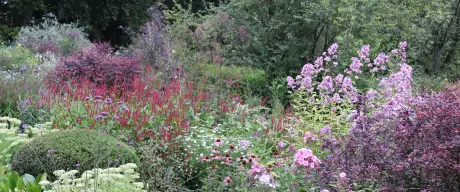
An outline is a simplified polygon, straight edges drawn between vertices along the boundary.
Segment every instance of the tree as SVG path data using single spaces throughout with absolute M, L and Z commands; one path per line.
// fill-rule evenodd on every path
M 130 39 L 127 33 L 127 28 L 135 31 L 150 18 L 146 10 L 154 4 L 154 0 L 110 0 L 104 1 L 82 0 L 0 0 L 0 10 L 3 14 L 0 15 L 0 24 L 12 27 L 19 27 L 30 24 L 33 21 L 39 21 L 44 16 L 50 13 L 56 16 L 59 22 L 65 23 L 76 22 L 82 26 L 88 27 L 88 31 L 92 40 L 108 40 L 117 45 L 125 45 L 129 43 Z

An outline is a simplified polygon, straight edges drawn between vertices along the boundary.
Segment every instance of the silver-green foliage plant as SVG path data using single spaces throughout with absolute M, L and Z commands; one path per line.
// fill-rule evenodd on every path
M 40 184 L 45 192 L 63 192 L 86 191 L 100 191 L 123 192 L 127 191 L 138 192 L 143 192 L 144 183 L 135 181 L 140 178 L 139 173 L 136 173 L 137 165 L 133 163 L 128 163 L 116 168 L 110 168 L 104 169 L 96 168 L 83 172 L 79 178 L 75 175 L 79 172 L 75 170 L 66 171 L 62 170 L 58 170 L 53 173 L 58 179 L 53 182 L 46 180 L 41 181 Z
M 35 25 L 31 26 L 23 27 L 19 33 L 17 40 L 18 43 L 22 44 L 26 47 L 36 52 L 44 53 L 49 52 L 65 56 L 82 47 L 88 46 L 92 43 L 87 39 L 87 34 L 82 30 L 84 29 L 79 27 L 75 24 L 60 24 L 57 20 L 49 19 L 45 19 L 42 23 Z

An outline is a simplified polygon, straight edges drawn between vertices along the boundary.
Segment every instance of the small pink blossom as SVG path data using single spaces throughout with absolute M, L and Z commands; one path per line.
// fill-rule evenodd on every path
M 219 146 L 220 146 L 224 144 L 223 140 L 222 140 L 218 138 L 217 138 L 214 143 L 214 145 Z
M 315 135 L 313 134 L 309 131 L 307 131 L 304 136 L 304 142 L 306 143 L 310 140 L 315 141 L 316 139 Z
M 231 184 L 232 180 L 230 176 L 226 176 L 228 177 L 225 177 L 224 181 L 223 181 L 225 185 L 227 185 Z
M 338 175 L 342 178 L 345 178 L 346 177 L 346 173 L 342 172 Z
M 246 140 L 241 140 L 240 143 L 241 147 L 246 148 L 248 145 L 248 141 Z

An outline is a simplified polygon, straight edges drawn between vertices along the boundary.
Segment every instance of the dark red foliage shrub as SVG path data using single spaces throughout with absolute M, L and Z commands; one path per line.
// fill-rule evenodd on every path
M 439 93 L 426 94 L 412 100 L 407 109 L 400 112 L 398 116 L 391 119 L 383 119 L 374 117 L 370 115 L 360 115 L 356 121 L 356 126 L 352 129 L 349 137 L 343 145 L 343 150 L 338 149 L 323 162 L 321 173 L 322 177 L 321 184 L 326 186 L 336 181 L 334 174 L 345 171 L 351 182 L 358 183 L 362 186 L 377 184 L 384 191 L 419 191 L 423 190 L 434 191 L 460 191 L 460 87 L 455 88 L 451 87 Z M 367 114 L 367 106 L 360 104 L 357 111 Z
M 96 43 L 89 47 L 85 47 L 66 57 L 56 66 L 55 70 L 48 74 L 47 80 L 58 84 L 67 82 L 74 79 L 89 79 L 93 84 L 102 85 L 100 84 L 111 86 L 115 84 L 120 84 L 131 83 L 141 72 L 139 60 L 136 58 L 120 56 L 116 56 L 111 54 L 113 50 L 109 44 L 105 43 Z

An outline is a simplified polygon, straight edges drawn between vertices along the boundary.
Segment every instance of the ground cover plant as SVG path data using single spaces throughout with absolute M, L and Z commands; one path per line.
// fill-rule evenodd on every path
M 178 4 L 171 2 L 159 3 L 133 15 L 123 15 L 138 9 L 143 3 L 111 10 L 94 22 L 95 13 L 70 13 L 66 3 L 50 4 L 34 3 L 35 11 L 28 13 L 36 23 L 22 27 L 17 37 L 1 37 L 10 40 L 0 46 L 0 191 L 229 191 L 291 191 L 347 192 L 352 191 L 460 191 L 460 85 L 456 78 L 458 38 L 454 35 L 459 28 L 460 4 L 458 0 L 408 2 L 376 1 L 357 2 L 347 1 L 259 1 L 233 0 L 212 3 L 199 12 L 196 8 L 204 5 L 196 2 Z M 16 26 L 18 21 L 11 18 L 18 2 L 5 2 L 0 8 L 7 11 L 0 18 L 0 24 L 10 20 Z M 45 9 L 57 13 L 55 20 L 39 19 Z M 98 10 L 107 5 L 72 2 L 86 6 L 91 10 Z M 108 37 L 111 42 L 124 41 L 116 46 L 93 37 Z M 152 19 L 139 28 L 146 14 Z M 78 19 L 85 23 L 66 23 Z M 116 21 L 106 20 L 108 14 Z M 109 31 L 121 34 L 104 34 Z

